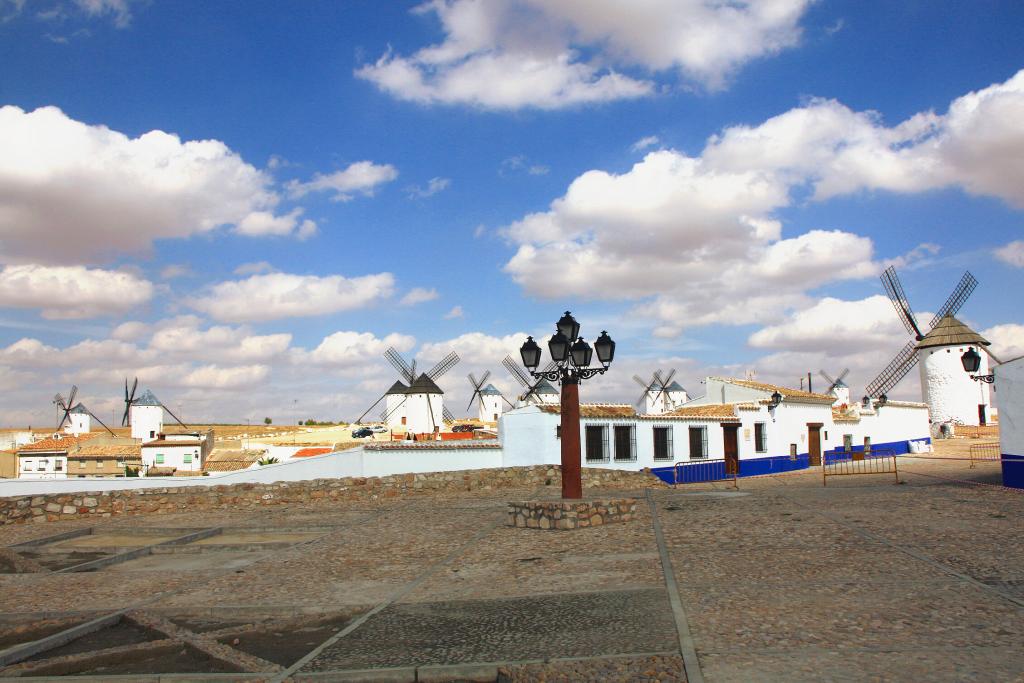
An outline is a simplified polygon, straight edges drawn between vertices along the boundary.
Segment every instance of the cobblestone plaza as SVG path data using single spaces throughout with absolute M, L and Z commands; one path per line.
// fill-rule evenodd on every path
M 197 673 L 214 680 L 687 680 L 728 681 L 994 681 L 1018 679 L 1024 671 L 1024 545 L 1020 538 L 1024 493 L 966 482 L 997 482 L 999 464 L 905 457 L 898 486 L 891 475 L 836 478 L 824 489 L 818 470 L 739 481 L 739 490 L 708 484 L 644 491 L 600 491 L 600 496 L 631 495 L 640 499 L 633 521 L 565 532 L 507 527 L 507 501 L 557 494 L 557 482 L 546 491 L 511 489 L 359 503 L 320 502 L 238 512 L 149 514 L 3 527 L 0 586 L 0 657 L 6 657 L 2 676 L 88 676 L 95 680 L 156 680 L 158 674 Z M 93 563 L 90 571 L 67 571 L 80 561 Z

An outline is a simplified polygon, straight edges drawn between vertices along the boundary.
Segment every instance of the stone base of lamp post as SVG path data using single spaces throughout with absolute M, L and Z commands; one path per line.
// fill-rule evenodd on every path
M 508 503 L 508 526 L 522 528 L 549 530 L 570 530 L 600 526 L 613 523 L 629 522 L 635 517 L 637 501 L 634 497 L 611 499 L 518 501 Z

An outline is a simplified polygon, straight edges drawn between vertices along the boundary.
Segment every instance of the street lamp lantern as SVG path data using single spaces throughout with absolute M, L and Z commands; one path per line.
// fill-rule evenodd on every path
M 580 368 L 586 368 L 590 365 L 593 353 L 591 346 L 581 337 L 572 345 L 571 350 L 573 364 Z
M 561 435 L 562 499 L 582 499 L 579 382 L 607 372 L 614 357 L 615 343 L 604 331 L 592 347 L 579 335 L 580 325 L 567 310 L 556 324 L 556 332 L 548 342 L 549 352 L 557 367 L 547 370 L 539 370 L 541 349 L 530 336 L 520 349 L 524 365 L 533 377 L 553 382 L 559 382 L 561 386 Z M 595 350 L 602 367 L 590 367 Z
M 557 331 L 549 340 L 548 345 L 552 360 L 561 366 L 567 360 L 570 348 L 570 339 L 565 336 L 561 331 Z
M 602 331 L 601 335 L 596 341 L 594 345 L 599 361 L 606 369 L 614 359 L 615 343 L 608 335 L 606 331 Z
M 969 373 L 976 373 L 980 366 L 981 356 L 973 347 L 969 347 L 967 351 L 962 355 L 961 359 L 964 370 Z
M 531 335 L 522 346 L 520 350 L 521 355 L 524 366 L 531 372 L 537 368 L 540 362 L 541 350 Z
M 558 331 L 570 341 L 574 340 L 579 336 L 580 326 L 570 312 L 566 311 L 556 324 Z
M 779 391 L 775 391 L 771 396 L 768 406 L 771 409 L 775 409 L 781 404 L 783 397 Z

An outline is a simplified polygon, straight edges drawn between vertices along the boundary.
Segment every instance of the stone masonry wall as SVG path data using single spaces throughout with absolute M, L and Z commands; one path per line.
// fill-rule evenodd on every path
M 305 482 L 282 482 L 271 484 L 238 484 L 227 486 L 197 487 L 193 486 L 0 498 L 0 524 L 37 523 L 64 519 L 99 518 L 125 514 L 257 508 L 267 506 L 329 501 L 370 502 L 408 496 L 447 494 L 469 491 L 521 490 L 549 486 L 556 490 L 560 485 L 559 467 L 535 466 L 448 472 L 394 475 L 385 477 L 322 479 Z M 585 468 L 583 472 L 584 487 L 594 489 L 620 489 L 663 488 L 667 486 L 651 473 Z
M 635 516 L 637 502 L 635 498 L 618 498 L 614 499 L 598 499 L 571 501 L 527 501 L 509 502 L 508 507 L 508 525 L 516 527 L 549 530 L 568 530 L 598 526 L 606 524 L 631 521 Z

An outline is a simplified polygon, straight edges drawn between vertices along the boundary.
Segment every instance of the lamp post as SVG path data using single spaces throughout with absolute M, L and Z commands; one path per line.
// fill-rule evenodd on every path
M 580 325 L 567 310 L 556 324 L 556 332 L 549 340 L 548 347 L 552 360 L 558 367 L 547 371 L 538 370 L 542 352 L 540 347 L 530 336 L 520 349 L 523 364 L 533 377 L 561 383 L 561 470 L 563 499 L 582 499 L 580 422 L 579 405 L 579 382 L 607 371 L 614 357 L 615 343 L 604 330 L 592 347 L 579 335 Z M 595 350 L 601 366 L 591 368 L 590 364 Z
M 977 372 L 980 366 L 981 356 L 973 347 L 969 347 L 967 351 L 960 357 L 965 371 L 968 373 L 972 380 L 985 382 L 990 384 L 994 382 L 994 372 L 986 375 L 970 374 Z

